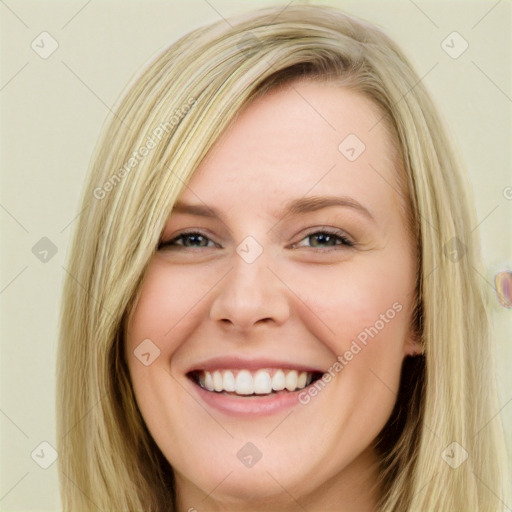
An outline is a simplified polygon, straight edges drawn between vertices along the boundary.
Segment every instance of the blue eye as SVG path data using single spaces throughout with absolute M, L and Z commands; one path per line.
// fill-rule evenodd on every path
M 295 247 L 320 247 L 318 248 L 341 246 L 353 247 L 354 243 L 341 233 L 332 232 L 328 231 L 318 231 L 309 234 L 300 241 Z M 301 242 L 305 240 L 309 240 L 311 245 L 301 245 Z
M 341 232 L 324 231 L 313 232 L 304 237 L 299 243 L 294 245 L 294 247 L 329 248 L 339 246 L 352 247 L 356 245 Z M 205 235 L 199 232 L 192 231 L 182 233 L 176 237 L 168 241 L 161 241 L 157 249 L 168 248 L 209 248 L 219 246 Z M 304 245 L 302 242 L 309 239 L 310 244 Z
M 158 248 L 171 247 L 199 248 L 206 247 L 212 247 L 207 243 L 211 241 L 214 247 L 216 245 L 207 237 L 201 233 L 197 232 L 187 232 L 181 234 L 173 239 L 166 242 L 160 242 Z

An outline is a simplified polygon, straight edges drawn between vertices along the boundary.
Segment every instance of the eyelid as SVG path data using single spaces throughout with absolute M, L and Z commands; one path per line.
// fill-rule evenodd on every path
M 339 250 L 335 248 L 353 248 L 357 246 L 355 240 L 348 234 L 344 231 L 338 228 L 323 226 L 311 227 L 305 232 L 301 234 L 301 238 L 288 247 L 294 249 L 302 247 L 324 251 Z M 222 248 L 222 246 L 213 240 L 212 236 L 206 230 L 199 228 L 189 228 L 175 234 L 167 240 L 160 239 L 158 246 L 158 250 L 164 247 L 182 247 L 185 249 L 205 249 L 213 247 L 187 247 L 184 245 L 173 243 L 183 237 L 194 234 L 202 236 L 212 243 L 218 248 Z M 298 244 L 314 234 L 325 234 L 336 237 L 342 242 L 332 246 L 324 247 L 298 246 Z
M 158 244 L 158 249 L 165 247 L 180 247 L 189 248 L 182 245 L 171 245 L 171 243 L 187 235 L 197 234 L 202 236 L 206 238 L 218 247 L 221 245 L 214 241 L 212 237 L 208 232 L 208 231 L 201 228 L 191 228 L 180 231 L 170 237 L 166 238 L 161 237 Z M 210 248 L 209 246 L 204 248 Z
M 342 230 L 338 228 L 323 226 L 319 226 L 312 228 L 308 229 L 306 232 L 301 234 L 301 238 L 296 242 L 290 245 L 293 249 L 296 246 L 306 238 L 314 234 L 320 233 L 324 233 L 333 236 L 338 237 L 346 242 L 340 244 L 336 244 L 336 246 L 329 248 L 323 248 L 323 250 L 329 250 L 334 247 L 339 246 L 351 248 L 356 246 L 356 242 L 349 234 Z

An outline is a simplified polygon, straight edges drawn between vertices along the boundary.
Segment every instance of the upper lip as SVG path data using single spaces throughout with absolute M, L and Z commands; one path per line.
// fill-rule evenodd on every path
M 223 369 L 240 369 L 255 370 L 267 368 L 276 368 L 310 372 L 313 373 L 324 373 L 324 370 L 305 363 L 298 363 L 282 360 L 266 358 L 245 358 L 237 356 L 218 356 L 195 364 L 188 369 L 186 373 L 203 370 L 207 371 L 211 371 Z

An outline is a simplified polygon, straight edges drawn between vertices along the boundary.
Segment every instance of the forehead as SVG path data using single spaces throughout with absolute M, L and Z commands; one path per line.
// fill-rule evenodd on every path
M 196 170 L 181 197 L 183 201 L 203 201 L 208 204 L 234 207 L 237 200 L 244 207 L 270 208 L 278 202 L 311 194 L 336 194 L 351 195 L 371 203 L 377 201 L 389 206 L 396 201 L 396 168 L 394 151 L 380 112 L 372 102 L 360 93 L 330 83 L 309 81 L 296 81 L 274 90 L 258 98 L 242 111 L 234 123 L 215 144 Z

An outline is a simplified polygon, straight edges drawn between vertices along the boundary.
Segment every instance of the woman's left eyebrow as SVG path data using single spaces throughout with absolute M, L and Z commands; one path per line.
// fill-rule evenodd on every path
M 343 207 L 350 208 L 365 216 L 370 220 L 375 222 L 375 218 L 369 210 L 355 199 L 348 196 L 327 195 L 329 196 L 314 196 L 304 197 L 287 202 L 281 212 L 277 216 L 284 217 L 282 216 L 295 215 L 311 212 L 330 207 Z
M 346 196 L 330 196 L 311 196 L 294 199 L 286 203 L 284 207 L 279 211 L 274 211 L 273 214 L 276 218 L 283 218 L 292 215 L 298 215 L 330 207 L 341 207 L 350 208 L 358 212 L 375 223 L 375 218 L 367 208 L 353 198 Z M 225 220 L 222 214 L 214 207 L 209 206 L 205 204 L 195 204 L 178 201 L 173 208 L 172 213 L 179 213 L 205 217 L 216 218 L 221 220 Z

